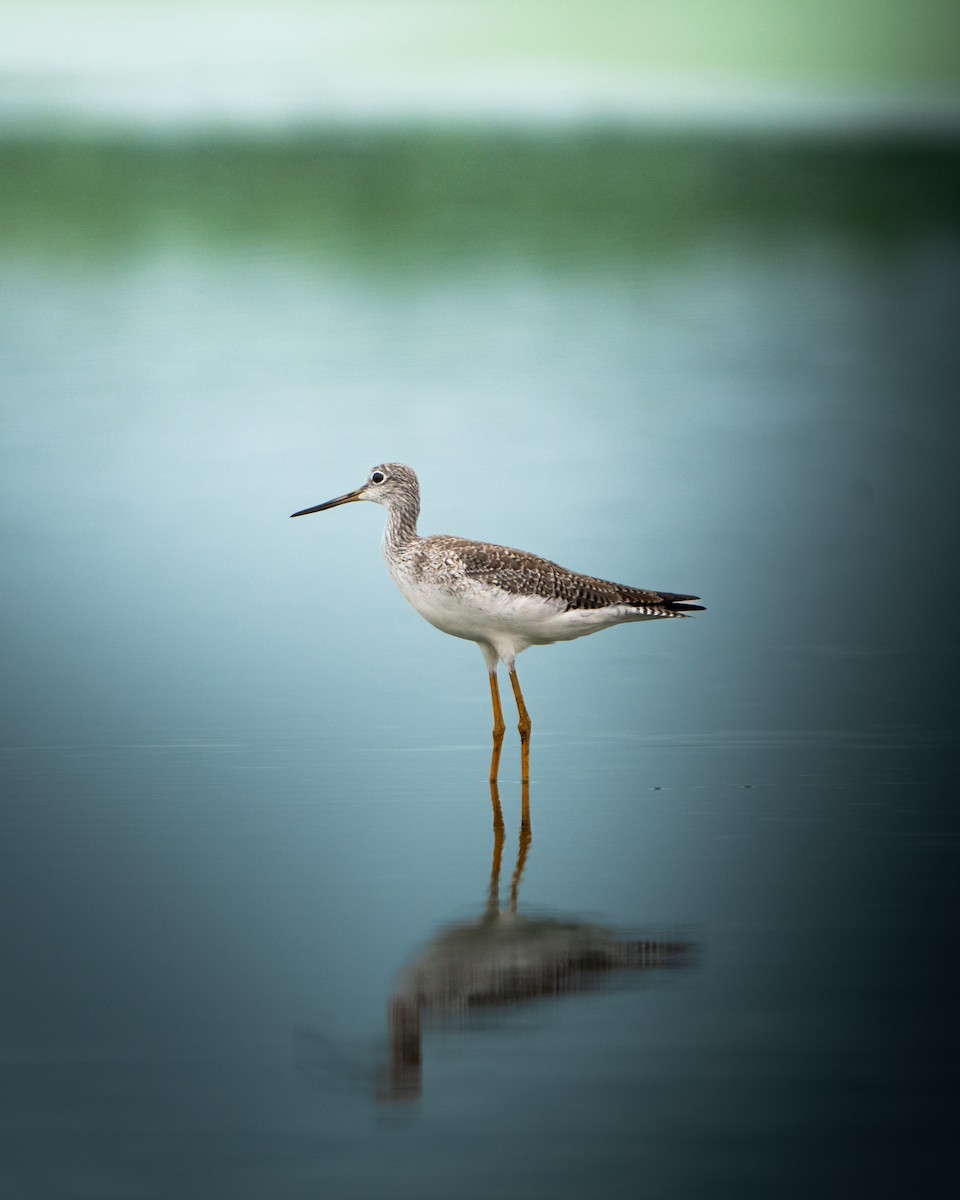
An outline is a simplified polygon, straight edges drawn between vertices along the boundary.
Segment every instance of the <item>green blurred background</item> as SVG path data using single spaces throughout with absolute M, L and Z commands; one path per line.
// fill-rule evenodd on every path
M 844 5 L 715 0 L 560 3 L 248 2 L 8 3 L 0 43 L 0 234 L 6 255 L 123 255 L 180 237 L 221 249 L 253 238 L 269 252 L 330 256 L 353 269 L 385 272 L 531 256 L 546 265 L 679 254 L 738 229 L 757 236 L 835 221 L 854 238 L 882 235 L 904 219 L 949 218 L 956 201 L 955 139 L 960 128 L 960 9 L 942 0 L 858 0 Z

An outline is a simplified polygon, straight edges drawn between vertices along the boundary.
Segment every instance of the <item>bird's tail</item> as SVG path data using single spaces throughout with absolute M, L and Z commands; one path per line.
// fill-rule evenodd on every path
M 672 614 L 684 615 L 696 612 L 706 611 L 705 606 L 693 602 L 698 601 L 700 597 L 693 595 L 659 592 L 664 607 Z

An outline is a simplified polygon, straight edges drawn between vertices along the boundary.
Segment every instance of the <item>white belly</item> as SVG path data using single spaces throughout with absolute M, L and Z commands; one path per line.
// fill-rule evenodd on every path
M 493 647 L 502 658 L 512 657 L 530 646 L 574 639 L 628 620 L 638 620 L 636 613 L 620 606 L 594 610 L 565 610 L 561 601 L 535 596 L 515 594 L 467 581 L 457 590 L 435 586 L 416 586 L 406 579 L 395 577 L 398 586 L 412 606 L 430 623 L 447 634 Z

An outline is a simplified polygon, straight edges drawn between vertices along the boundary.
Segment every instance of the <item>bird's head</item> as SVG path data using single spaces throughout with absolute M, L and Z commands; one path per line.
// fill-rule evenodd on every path
M 395 463 L 385 463 L 373 468 L 362 486 L 354 491 L 318 505 L 295 512 L 292 517 L 306 515 L 357 501 L 369 501 L 391 507 L 409 505 L 419 510 L 419 488 L 416 474 L 410 467 Z

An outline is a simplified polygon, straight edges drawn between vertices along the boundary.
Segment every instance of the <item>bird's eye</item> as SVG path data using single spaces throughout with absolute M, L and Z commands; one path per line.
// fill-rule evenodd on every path
M 371 473 L 370 480 L 372 483 L 377 484 L 384 482 L 386 477 L 384 473 L 380 471 L 375 471 Z

